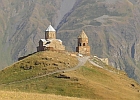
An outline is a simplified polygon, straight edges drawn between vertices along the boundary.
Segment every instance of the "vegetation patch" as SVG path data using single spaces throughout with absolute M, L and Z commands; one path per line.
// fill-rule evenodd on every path
M 3 83 L 7 84 L 11 82 L 19 81 L 28 79 L 36 77 L 47 74 L 60 70 L 75 67 L 78 63 L 78 61 L 76 57 L 69 56 L 66 52 L 62 52 L 62 53 L 54 51 L 55 52 L 44 51 L 46 52 L 40 52 L 30 56 L 16 63 L 9 67 L 8 67 L 0 72 L 0 78 L 1 78 L 0 82 L 1 84 Z

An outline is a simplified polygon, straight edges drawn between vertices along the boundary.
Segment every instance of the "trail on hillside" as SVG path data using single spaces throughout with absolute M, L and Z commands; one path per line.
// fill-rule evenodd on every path
M 4 83 L 5 84 L 0 84 L 2 85 L 13 84 L 22 82 L 30 80 L 39 78 L 43 77 L 57 73 L 67 72 L 76 70 L 77 69 L 82 66 L 86 63 L 90 56 L 85 56 L 87 57 L 77 57 L 77 58 L 79 62 L 80 63 L 76 64 L 78 65 L 72 68 L 68 68 L 60 70 L 59 70 L 52 72 L 39 76 L 38 76 L 31 78 L 23 80 L 11 82 L 6 84 Z
M 85 65 L 84 64 L 88 61 L 89 61 L 89 63 L 99 68 L 101 68 L 108 71 L 108 72 L 115 73 L 117 73 L 113 71 L 105 68 L 104 67 L 97 64 L 90 59 L 90 56 L 81 57 L 77 56 L 77 58 L 79 62 L 75 67 L 63 69 L 55 71 L 42 75 L 30 78 L 21 80 L 20 81 L 16 81 L 8 83 L 0 84 L 3 85 L 11 84 L 20 83 L 26 81 L 35 79 L 40 78 L 51 75 L 58 73 L 63 73 L 72 71 L 76 70 L 81 67 Z

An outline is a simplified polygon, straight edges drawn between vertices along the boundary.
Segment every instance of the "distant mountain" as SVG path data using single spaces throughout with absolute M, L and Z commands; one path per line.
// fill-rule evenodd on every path
M 100 57 L 106 57 L 110 59 L 110 64 L 119 69 L 125 70 L 130 77 L 140 82 L 140 52 L 139 48 L 140 40 L 139 42 L 140 34 L 139 36 L 140 30 L 140 1 L 138 0 L 69 0 L 71 1 L 65 0 L 32 0 L 29 1 L 25 0 L 0 0 L 0 33 L 1 31 L 0 38 L 0 60 L 1 68 L 3 68 L 17 60 L 20 57 L 35 52 L 38 45 L 39 39 L 44 38 L 44 32 L 50 23 L 56 28 L 57 32 L 57 37 L 63 40 L 63 42 L 66 47 L 68 51 L 74 51 L 77 44 L 77 37 L 83 29 L 89 37 L 89 44 L 91 45 L 91 49 L 92 55 L 96 55 Z
M 6 91 L 12 91 L 19 92 L 21 91 L 27 93 L 37 93 L 48 94 L 52 94 L 70 97 L 78 97 L 80 100 L 83 98 L 92 100 L 96 99 L 97 100 L 110 100 L 108 99 L 115 100 L 129 100 L 127 99 L 134 100 L 139 100 L 140 96 L 140 85 L 132 79 L 128 78 L 128 77 L 125 72 L 117 70 L 114 68 L 105 64 L 100 60 L 96 58 L 92 57 L 89 60 L 90 62 L 86 59 L 87 63 L 83 64 L 83 60 L 88 57 L 80 57 L 78 58 L 82 60 L 78 60 L 76 56 L 71 56 L 69 52 L 64 52 L 46 51 L 44 52 L 40 52 L 30 55 L 8 67 L 0 71 L 0 92 L 6 90 L 4 94 L 2 92 L 2 96 L 0 98 L 4 99 L 4 96 L 6 93 L 6 99 L 9 98 L 15 99 L 17 98 L 26 97 L 26 100 L 33 97 L 31 96 L 33 95 L 28 96 L 23 94 L 16 93 L 20 95 L 21 96 L 15 96 L 13 97 L 8 93 Z M 98 67 L 92 64 L 92 63 L 96 61 L 102 68 L 98 68 Z M 77 68 L 77 65 L 81 64 L 82 61 L 82 65 Z M 35 97 L 37 98 L 41 97 L 36 94 Z

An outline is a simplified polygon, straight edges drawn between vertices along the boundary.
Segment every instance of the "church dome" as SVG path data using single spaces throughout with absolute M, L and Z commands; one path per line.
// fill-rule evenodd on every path
M 46 32 L 55 32 L 56 31 L 50 24 L 49 26 L 46 30 Z

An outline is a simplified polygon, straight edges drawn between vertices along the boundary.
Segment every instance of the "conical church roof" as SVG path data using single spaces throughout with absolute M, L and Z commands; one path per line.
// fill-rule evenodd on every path
M 45 30 L 51 32 L 49 31 L 54 32 L 56 31 L 50 24 L 49 27 Z
M 80 38 L 88 38 L 84 31 L 82 29 L 82 33 L 77 37 Z

